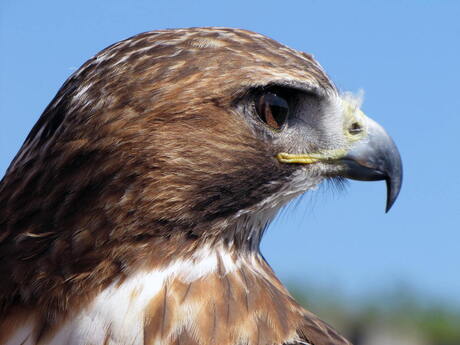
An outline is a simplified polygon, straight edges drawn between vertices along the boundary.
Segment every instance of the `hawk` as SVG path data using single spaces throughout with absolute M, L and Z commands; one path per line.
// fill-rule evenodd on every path
M 401 162 L 397 148 L 382 127 L 364 115 L 356 98 L 340 93 L 311 55 L 291 49 L 263 35 L 244 30 L 225 28 L 192 28 L 146 32 L 117 43 L 93 56 L 66 81 L 36 123 L 0 183 L 0 343 L 12 345 L 59 344 L 82 345 L 122 344 L 247 345 L 283 344 L 342 345 L 350 343 L 319 318 L 301 307 L 290 295 L 259 252 L 259 246 L 264 230 L 283 205 L 327 179 L 387 180 L 387 210 L 392 206 L 400 189 L 402 177 Z

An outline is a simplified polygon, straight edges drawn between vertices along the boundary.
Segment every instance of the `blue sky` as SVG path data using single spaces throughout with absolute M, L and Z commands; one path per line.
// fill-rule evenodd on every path
M 245 28 L 265 34 L 297 49 L 312 53 L 320 62 L 341 90 L 365 91 L 364 111 L 384 126 L 400 148 L 405 170 L 405 179 L 400 197 L 389 214 L 384 214 L 385 194 L 384 183 L 351 182 L 343 192 L 327 186 L 304 196 L 295 206 L 291 205 L 271 226 L 263 242 L 263 253 L 284 281 L 299 281 L 355 298 L 400 284 L 411 286 L 424 295 L 460 303 L 460 162 L 458 158 L 460 121 L 460 2 L 452 1 L 251 1 L 105 1 L 23 1 L 3 0 L 0 4 L 0 173 L 1 176 L 33 125 L 66 78 L 87 59 L 108 45 L 137 33 L 154 29 L 197 26 L 225 26 Z

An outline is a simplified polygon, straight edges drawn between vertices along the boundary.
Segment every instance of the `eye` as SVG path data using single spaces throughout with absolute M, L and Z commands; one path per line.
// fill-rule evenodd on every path
M 280 130 L 286 122 L 289 112 L 289 106 L 287 100 L 271 92 L 267 92 L 257 97 L 255 103 L 256 111 L 261 120 L 273 129 Z

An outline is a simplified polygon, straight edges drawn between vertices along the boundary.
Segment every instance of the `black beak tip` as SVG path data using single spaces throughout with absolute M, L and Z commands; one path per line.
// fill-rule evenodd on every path
M 399 174 L 393 175 L 393 177 L 386 177 L 387 197 L 385 213 L 388 213 L 398 197 L 399 193 L 401 189 L 402 181 L 402 171 L 400 170 Z
M 385 213 L 388 213 L 396 200 L 396 197 L 392 195 L 393 193 L 393 191 L 390 186 L 390 182 L 387 178 L 386 182 L 387 188 L 387 197 L 386 204 Z

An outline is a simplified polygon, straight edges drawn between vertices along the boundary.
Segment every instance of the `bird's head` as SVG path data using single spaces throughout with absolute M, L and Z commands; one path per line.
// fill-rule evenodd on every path
M 327 325 L 295 303 L 258 252 L 260 239 L 264 229 L 282 205 L 319 184 L 325 178 L 385 179 L 388 186 L 387 210 L 392 206 L 401 186 L 401 161 L 396 147 L 382 128 L 362 113 L 356 100 L 337 91 L 320 66 L 310 55 L 293 50 L 259 34 L 241 30 L 218 28 L 193 28 L 143 33 L 110 46 L 89 60 L 66 81 L 33 128 L 0 184 L 0 316 L 10 311 L 28 315 L 23 319 L 14 317 L 0 323 L 0 333 L 8 338 L 12 321 L 22 325 L 18 332 L 29 339 L 24 330 L 35 329 L 38 344 L 57 333 L 62 344 L 65 331 L 86 343 L 105 343 L 113 338 L 128 344 L 146 338 L 199 344 L 301 344 L 350 344 Z M 30 328 L 26 320 L 37 319 L 35 328 Z M 82 340 L 89 339 L 104 335 L 104 341 Z M 216 321 L 225 322 L 225 327 L 217 327 Z
M 312 56 L 289 48 L 261 35 L 249 31 L 220 28 L 199 28 L 148 32 L 112 45 L 89 60 L 68 79 L 35 126 L 5 177 L 3 189 L 16 190 L 9 197 L 10 221 L 23 228 L 25 216 L 42 232 L 72 231 L 68 238 L 73 249 L 110 241 L 147 243 L 153 238 L 181 238 L 185 241 L 223 238 L 230 244 L 257 246 L 263 228 L 281 206 L 296 196 L 314 187 L 325 178 L 344 177 L 366 180 L 386 180 L 388 187 L 387 210 L 394 203 L 401 185 L 401 161 L 396 147 L 382 128 L 362 113 L 356 100 L 346 95 L 341 95 Z M 25 195 L 35 194 L 33 203 L 24 204 Z M 12 214 L 19 208 L 22 214 Z

